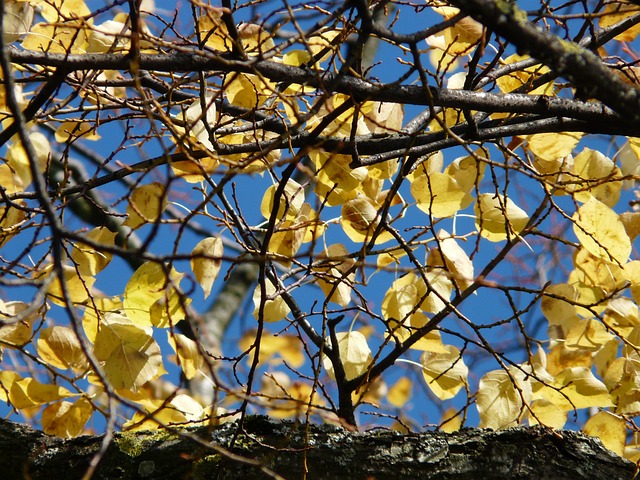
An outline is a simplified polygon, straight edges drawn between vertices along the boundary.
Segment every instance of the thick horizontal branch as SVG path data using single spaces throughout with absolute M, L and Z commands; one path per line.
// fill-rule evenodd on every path
M 169 432 L 132 432 L 117 434 L 92 478 L 96 479 L 181 478 L 259 479 L 272 478 L 299 479 L 383 478 L 391 480 L 448 478 L 453 480 L 484 479 L 568 479 L 575 480 L 601 478 L 630 479 L 634 477 L 635 465 L 605 449 L 596 439 L 575 432 L 517 428 L 497 432 L 469 429 L 451 434 L 436 432 L 412 434 L 376 430 L 358 434 L 330 426 L 299 426 L 286 422 L 273 422 L 264 417 L 248 417 L 241 433 L 236 424 L 227 424 L 210 430 L 206 428 Z M 102 436 L 87 436 L 68 440 L 52 437 L 0 419 L 0 466 L 6 478 L 81 478 L 102 441 Z M 236 438 L 235 447 L 229 448 L 231 438 Z
M 630 122 L 640 123 L 640 89 L 624 82 L 604 64 L 598 56 L 577 44 L 543 31 L 536 25 L 528 21 L 526 13 L 517 6 L 516 2 L 501 0 L 453 0 L 452 4 L 516 46 L 520 54 L 529 54 L 551 68 L 559 75 L 568 79 L 576 89 L 576 94 L 584 98 L 595 98 L 608 106 Z
M 539 114 L 551 116 L 560 116 L 582 120 L 602 120 L 620 121 L 620 117 L 604 105 L 579 101 L 558 97 L 492 93 L 463 90 L 439 89 L 432 86 L 428 89 L 415 85 L 380 84 L 352 76 L 337 76 L 331 72 L 291 66 L 270 61 L 236 60 L 202 51 L 194 51 L 189 53 L 147 54 L 140 55 L 140 69 L 161 72 L 208 71 L 258 73 L 273 81 L 308 85 L 321 90 L 328 88 L 337 93 L 349 94 L 357 101 L 369 100 L 414 105 L 432 105 L 440 107 L 492 112 Z M 13 63 L 54 67 L 68 71 L 89 70 L 129 70 L 131 65 L 129 56 L 119 54 L 94 54 L 68 55 L 12 50 L 10 56 Z

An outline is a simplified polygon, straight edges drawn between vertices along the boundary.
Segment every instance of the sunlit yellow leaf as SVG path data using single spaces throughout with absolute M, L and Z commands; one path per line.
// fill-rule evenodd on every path
M 350 199 L 355 198 L 357 194 L 357 190 L 360 185 L 367 177 L 368 171 L 365 167 L 361 167 L 353 169 L 349 166 L 352 160 L 350 156 L 330 153 L 318 150 L 312 150 L 308 155 L 313 162 L 317 173 L 315 192 L 330 206 L 339 205 Z
M 497 242 L 512 238 L 520 233 L 527 225 L 529 218 L 525 211 L 518 207 L 510 198 L 506 198 L 500 195 L 486 193 L 479 195 L 474 209 L 476 217 L 476 226 L 482 236 L 493 242 Z
M 162 265 L 154 262 L 146 262 L 139 267 L 129 280 L 125 288 L 123 303 L 126 315 L 135 325 L 146 327 L 152 325 L 160 327 L 166 327 L 171 323 L 175 324 L 186 316 L 182 306 L 182 301 L 176 287 L 184 275 L 172 269 L 168 276 Z M 189 304 L 189 299 L 185 299 L 185 303 Z
M 222 264 L 223 244 L 221 237 L 209 237 L 200 241 L 192 251 L 191 267 L 196 279 L 204 291 L 204 295 L 205 299 L 209 296 L 214 282 L 217 277 Z
M 191 379 L 195 377 L 198 371 L 204 365 L 204 359 L 201 354 L 197 343 L 184 335 L 167 331 L 168 342 L 176 354 L 179 360 L 179 364 L 181 367 L 186 379 Z
M 21 142 L 17 141 L 11 143 L 6 154 L 7 164 L 10 168 L 19 178 L 19 184 L 25 186 L 30 184 L 32 180 L 31 168 L 29 159 Z M 40 131 L 33 131 L 29 133 L 30 142 L 35 152 L 35 160 L 38 172 L 44 173 L 48 167 L 51 151 L 51 147 L 47 138 Z
M 46 1 L 39 1 L 37 2 L 40 14 L 42 15 L 44 19 L 51 23 L 81 17 L 89 16 L 91 12 L 83 0 L 48 0 Z
M 445 400 L 453 398 L 467 383 L 468 369 L 463 360 L 460 352 L 455 346 L 447 345 L 446 347 L 447 353 L 424 352 L 421 356 L 420 361 L 422 365 L 422 372 L 426 382 L 431 391 L 441 400 Z
M 570 154 L 577 145 L 583 134 L 575 132 L 565 132 L 561 133 L 545 133 L 526 136 L 527 146 L 528 150 L 539 160 L 546 161 L 554 161 L 560 158 L 563 158 Z
M 453 408 L 449 408 L 443 412 L 441 419 L 441 423 L 438 430 L 448 433 L 452 433 L 458 431 L 462 426 L 463 417 L 460 412 Z
M 0 247 L 4 246 L 6 242 L 10 240 L 15 234 L 19 232 L 27 216 L 26 211 L 20 208 L 8 207 L 0 207 Z M 15 202 L 17 206 L 26 208 L 26 203 L 22 200 Z
M 72 438 L 81 434 L 85 425 L 93 412 L 93 407 L 87 399 L 83 397 L 73 403 L 65 401 L 52 404 L 43 410 L 41 419 L 43 431 L 49 435 L 53 435 L 64 438 Z
M 290 312 L 290 308 L 279 295 L 272 299 L 265 299 L 264 306 L 261 310 L 262 289 L 260 284 L 258 284 L 255 289 L 253 295 L 254 309 L 253 314 L 254 318 L 268 322 L 275 322 L 285 318 Z M 271 281 L 267 279 L 265 282 L 266 289 L 265 293 L 267 297 L 273 297 L 276 291 L 276 288 Z
M 567 420 L 567 412 L 546 399 L 542 398 L 533 401 L 530 406 L 529 417 L 529 425 L 533 426 L 540 424 L 550 428 L 559 429 L 563 428 Z
M 166 208 L 168 201 L 166 193 L 166 187 L 163 183 L 156 182 L 138 187 L 132 192 L 129 198 L 129 204 L 127 207 L 127 218 L 123 224 L 133 229 L 137 228 L 146 223 L 152 223 L 158 221 Z
M 24 1 L 9 0 L 4 2 L 3 31 L 3 37 L 6 44 L 13 42 L 29 31 L 33 20 L 34 12 L 34 6 L 30 2 Z
M 574 318 L 570 325 L 566 334 L 566 340 L 565 345 L 569 348 L 573 348 L 595 352 L 599 350 L 605 344 L 615 337 L 607 331 L 606 327 L 600 320 L 594 319 L 582 320 L 584 319 Z
M 620 357 L 611 362 L 603 376 L 603 380 L 610 394 L 611 399 L 615 405 L 615 411 L 618 413 L 637 413 L 640 409 L 640 362 L 635 354 L 634 356 Z
M 353 331 L 349 332 L 336 332 L 336 338 L 338 343 L 339 355 L 345 375 L 346 381 L 354 379 L 366 372 L 373 359 L 366 338 L 359 331 Z M 334 376 L 334 367 L 331 361 L 325 356 L 323 360 L 324 367 L 331 376 Z M 326 340 L 331 344 L 331 339 Z
M 527 410 L 525 405 L 530 405 L 532 398 L 532 392 L 531 385 L 522 371 L 511 366 L 507 371 L 501 369 L 489 372 L 482 377 L 480 381 L 476 400 L 476 404 L 480 418 L 479 428 L 503 429 L 517 425 Z
M 355 261 L 348 257 L 348 252 L 342 244 L 332 244 L 318 257 L 322 264 L 315 268 L 315 277 L 324 294 L 328 296 L 328 300 L 342 306 L 347 306 L 351 300 L 351 284 L 355 277 L 355 273 L 351 271 Z
M 397 408 L 401 408 L 407 403 L 411 396 L 412 389 L 413 383 L 409 378 L 405 377 L 401 377 L 389 390 L 387 395 L 387 399 L 389 403 L 393 406 Z
M 586 423 L 583 428 L 585 434 L 598 437 L 606 448 L 616 453 L 621 456 L 623 455 L 626 441 L 626 423 L 622 418 L 607 411 L 600 411 L 591 417 Z
M 342 212 L 340 220 L 343 230 L 351 240 L 357 243 L 362 242 L 369 242 L 378 228 L 381 219 L 376 208 L 368 197 L 359 196 L 344 203 L 342 207 Z M 383 229 L 379 231 L 374 240 L 376 244 L 383 243 L 393 238 L 389 231 Z
M 471 204 L 473 198 L 466 189 L 464 189 L 458 184 L 454 178 L 447 174 L 437 172 L 433 172 L 427 175 L 415 176 L 411 184 L 411 190 L 412 196 L 416 199 L 418 208 L 431 215 L 438 218 L 450 217 Z
M 555 377 L 556 386 L 560 389 L 555 398 L 548 398 L 553 402 L 560 407 L 569 410 L 576 408 L 603 407 L 613 406 L 606 387 L 600 380 L 596 379 L 590 369 L 581 367 L 573 367 L 564 370 Z
M 303 187 L 293 180 L 289 179 L 285 185 L 284 189 L 279 199 L 278 209 L 276 215 L 276 219 L 280 220 L 284 217 L 288 219 L 295 219 L 301 210 L 305 200 L 305 195 Z M 270 217 L 274 208 L 275 194 L 279 187 L 278 185 L 272 185 L 266 191 L 262 199 L 260 210 L 264 218 L 268 220 Z
M 75 332 L 70 328 L 62 326 L 55 326 L 42 329 L 37 342 L 37 348 L 38 356 L 45 362 L 54 367 L 65 370 L 70 368 L 77 372 L 81 372 L 88 368 L 88 361 L 81 344 Z
M 86 31 L 82 26 L 81 22 L 66 22 L 63 24 L 50 24 L 40 23 L 33 25 L 29 32 L 22 41 L 22 47 L 28 50 L 51 53 L 68 54 L 74 54 L 85 53 Z M 40 5 L 47 5 L 43 1 Z
M 588 201 L 591 195 L 607 206 L 612 207 L 616 205 L 620 197 L 620 192 L 622 187 L 621 172 L 610 159 L 606 157 L 601 153 L 597 151 L 586 148 L 574 158 L 573 166 L 574 182 L 570 190 L 574 192 L 574 198 L 579 201 L 584 202 Z
M 442 55 L 447 54 L 454 57 L 460 55 L 469 54 L 482 37 L 483 25 L 469 17 L 464 17 L 452 26 L 445 29 L 439 33 L 431 36 L 426 39 L 428 45 L 442 51 Z M 443 15 L 445 19 L 449 19 L 456 15 L 460 11 L 456 8 L 445 6 L 440 7 L 434 7 L 434 11 Z
M 627 261 L 631 252 L 631 242 L 619 217 L 614 211 L 592 196 L 588 201 L 581 206 L 573 216 L 574 225 L 573 230 L 583 247 L 595 256 L 606 260 L 623 264 Z
M 626 280 L 623 266 L 611 261 L 607 258 L 601 258 L 592 254 L 585 248 L 580 248 L 573 254 L 573 261 L 575 268 L 571 273 L 568 280 L 579 290 L 580 296 L 589 299 L 603 298 L 595 292 L 599 289 L 607 295 L 623 287 Z M 590 294 L 583 292 L 586 288 L 590 288 L 594 289 L 594 293 Z M 590 300 L 587 304 L 595 306 L 597 302 Z
M 128 33 L 128 28 L 124 23 L 113 20 L 107 20 L 101 24 L 92 27 L 88 35 L 86 51 L 90 53 L 114 53 L 124 50 L 127 46 L 129 42 L 124 35 Z
M 547 370 L 551 376 L 556 375 L 568 368 L 579 367 L 590 368 L 592 364 L 592 353 L 588 351 L 576 350 L 569 349 L 562 344 L 558 344 L 552 348 L 547 356 Z
M 474 280 L 474 269 L 472 261 L 453 236 L 449 235 L 446 231 L 441 230 L 436 234 L 439 240 L 436 248 L 432 249 L 429 255 L 427 264 L 431 267 L 445 267 L 448 275 L 458 287 L 463 290 L 472 284 Z
M 66 287 L 69 302 L 73 304 L 81 304 L 87 301 L 92 287 L 95 282 L 95 277 L 86 275 L 81 277 L 75 267 L 63 266 L 63 281 Z M 58 276 L 53 270 L 53 266 L 49 265 L 42 270 L 38 275 L 43 278 L 46 275 L 55 275 L 55 279 L 49 284 L 47 291 L 48 299 L 54 303 L 61 306 L 67 305 Z
M 611 3 L 607 3 L 602 11 L 602 15 L 599 19 L 600 28 L 606 28 L 618 23 L 627 18 L 638 13 L 640 10 L 637 6 L 625 1 L 616 1 Z M 621 33 L 614 38 L 621 42 L 631 42 L 635 40 L 640 33 L 640 25 L 636 24 L 627 28 Z
M 6 375 L 5 372 L 0 372 L 0 382 L 2 386 L 8 393 L 10 403 L 17 409 L 23 409 L 56 401 L 73 396 L 71 392 L 63 387 L 57 385 L 45 384 L 39 382 L 30 377 L 26 378 L 22 378 L 18 375 Z
M 195 426 L 200 425 L 206 411 L 197 401 L 188 395 L 181 393 L 174 396 L 170 401 L 151 399 L 140 399 L 136 401 L 142 408 L 145 413 L 136 412 L 133 417 L 123 425 L 124 429 L 130 431 L 153 430 L 167 426 L 176 425 L 183 426 L 188 423 Z
M 163 367 L 161 350 L 155 340 L 143 329 L 133 324 L 117 323 L 108 323 L 104 322 L 97 334 L 94 345 L 94 356 L 103 363 L 103 370 L 110 385 L 116 389 L 130 389 L 135 390 L 147 382 L 165 373 Z
M 85 312 L 82 319 L 82 323 L 83 329 L 89 341 L 93 343 L 99 327 L 100 319 L 104 318 L 105 315 L 110 315 L 118 313 L 124 308 L 121 299 L 118 297 L 108 298 L 110 297 L 94 297 L 86 308 Z
M 30 341 L 32 334 L 33 323 L 37 320 L 38 316 L 42 314 L 42 310 L 33 308 L 34 306 L 20 301 L 0 302 L 0 321 L 2 325 L 0 327 L 0 346 L 4 347 L 11 346 L 22 346 Z M 31 312 L 28 311 L 32 308 Z
M 529 94 L 537 95 L 552 94 L 553 82 L 549 82 L 539 86 L 533 90 L 531 87 L 532 83 L 540 76 L 549 72 L 549 67 L 539 64 L 523 69 L 519 68 L 505 75 L 500 76 L 496 81 L 497 85 L 503 93 L 509 93 L 518 90 L 525 92 Z M 515 54 L 508 57 L 504 60 L 504 64 L 513 64 L 517 62 L 529 59 L 531 57 Z
M 302 366 L 306 358 L 300 344 L 300 339 L 293 335 L 281 334 L 277 336 L 264 332 L 260 340 L 260 363 L 263 364 L 273 357 L 278 356 L 285 361 L 291 366 L 295 368 Z M 247 351 L 256 341 L 256 330 L 248 330 L 242 337 L 238 343 L 240 349 Z
M 81 275 L 94 276 L 103 270 L 110 262 L 112 258 L 112 252 L 97 250 L 93 247 L 81 242 L 77 242 L 74 246 L 71 257 Z M 111 231 L 106 227 L 98 227 L 88 232 L 85 236 L 87 239 L 95 243 L 109 247 L 113 246 L 115 241 L 116 233 Z

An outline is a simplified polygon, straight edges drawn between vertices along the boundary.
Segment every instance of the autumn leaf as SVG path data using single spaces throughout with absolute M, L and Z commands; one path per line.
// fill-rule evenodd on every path
M 204 295 L 205 299 L 209 296 L 214 282 L 217 277 L 222 264 L 223 246 L 223 242 L 221 237 L 209 237 L 200 241 L 192 251 L 191 267 L 196 279 L 204 291 Z
M 467 384 L 468 370 L 462 358 L 460 350 L 453 346 L 449 345 L 445 347 L 447 353 L 424 352 L 421 357 L 422 372 L 428 387 L 441 400 L 445 400 L 453 398 Z

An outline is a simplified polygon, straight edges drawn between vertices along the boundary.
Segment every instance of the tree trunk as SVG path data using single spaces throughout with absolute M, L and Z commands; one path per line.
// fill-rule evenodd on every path
M 453 434 L 435 432 L 405 434 L 384 430 L 355 433 L 331 426 L 308 426 L 272 421 L 264 417 L 248 417 L 244 424 L 244 432 L 238 433 L 237 424 L 226 424 L 218 427 L 167 431 L 117 433 L 114 437 L 91 479 L 176 479 L 180 478 L 243 479 L 283 478 L 288 480 L 305 478 L 312 479 L 502 479 L 632 479 L 637 466 L 605 449 L 598 440 L 575 432 L 555 432 L 541 428 L 517 428 L 501 431 L 466 429 Z M 67 440 L 49 436 L 22 425 L 0 419 L 0 466 L 2 478 L 59 479 L 82 478 L 102 444 L 103 436 L 88 436 Z

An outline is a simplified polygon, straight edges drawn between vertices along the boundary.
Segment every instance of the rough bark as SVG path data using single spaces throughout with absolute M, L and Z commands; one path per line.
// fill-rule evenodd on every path
M 172 479 L 181 478 L 252 479 L 275 478 L 295 479 L 306 478 L 313 479 L 478 479 L 632 479 L 637 466 L 605 449 L 598 440 L 575 432 L 555 432 L 541 428 L 517 428 L 497 432 L 485 430 L 468 429 L 452 434 L 437 432 L 404 435 L 396 432 L 383 430 L 355 433 L 331 426 L 307 426 L 269 420 L 265 417 L 250 417 L 245 420 L 243 432 L 239 434 L 235 423 L 212 428 L 116 434 L 92 479 Z M 102 443 L 102 436 L 87 436 L 69 440 L 49 436 L 22 425 L 0 420 L 0 466 L 4 478 L 59 479 L 81 478 Z

